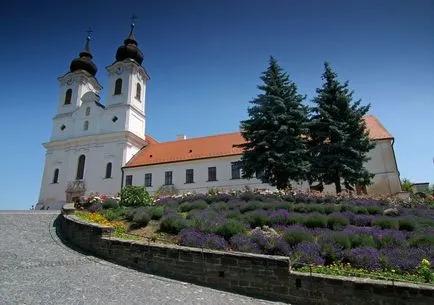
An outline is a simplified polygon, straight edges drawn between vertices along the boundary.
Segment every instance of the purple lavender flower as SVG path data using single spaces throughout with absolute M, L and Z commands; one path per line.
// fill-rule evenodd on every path
M 269 220 L 270 224 L 276 224 L 283 225 L 288 223 L 289 213 L 287 210 L 281 209 L 277 209 L 279 210 L 272 211 L 269 216 Z
M 188 229 L 183 229 L 178 235 L 180 245 L 192 247 L 201 248 L 205 245 L 206 238 L 205 234 L 196 229 L 190 228 L 186 228 Z
M 257 253 L 261 253 L 261 250 L 260 250 L 258 245 L 252 241 L 250 237 L 244 234 L 235 234 L 230 240 L 230 244 L 233 250 L 243 252 Z
M 324 264 L 324 260 L 321 256 L 321 248 L 317 243 L 309 241 L 303 241 L 297 245 L 292 253 L 291 257 L 294 267 L 295 267 L 307 264 L 311 264 L 322 265 Z
M 377 270 L 381 267 L 380 260 L 380 255 L 378 250 L 374 248 L 354 248 L 356 249 L 347 250 L 345 254 L 345 259 L 354 267 L 359 268 L 363 268 L 372 271 Z
M 212 249 L 217 250 L 223 250 L 228 248 L 228 244 L 226 240 L 222 237 L 212 233 L 210 234 L 206 234 L 205 237 L 205 241 L 203 245 L 204 248 Z
M 371 215 L 356 214 L 350 222 L 351 223 L 357 226 L 364 227 L 371 227 L 375 219 L 375 216 Z

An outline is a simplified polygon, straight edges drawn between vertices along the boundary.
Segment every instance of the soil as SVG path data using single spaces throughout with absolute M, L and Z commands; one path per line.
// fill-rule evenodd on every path
M 131 234 L 139 236 L 148 241 L 156 243 L 167 244 L 177 244 L 178 242 L 177 236 L 165 233 L 159 231 L 159 221 L 153 220 L 151 220 L 146 227 L 129 231 L 128 233 Z

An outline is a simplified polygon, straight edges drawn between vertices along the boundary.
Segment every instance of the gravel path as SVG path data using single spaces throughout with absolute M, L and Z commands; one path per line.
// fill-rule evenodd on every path
M 270 302 L 181 282 L 139 272 L 101 260 L 92 256 L 86 256 L 67 247 L 60 241 L 55 232 L 53 222 L 59 213 L 55 211 L 0 211 L 0 304 L 66 304 L 70 305 L 77 304 L 212 304 L 281 304 L 283 303 Z

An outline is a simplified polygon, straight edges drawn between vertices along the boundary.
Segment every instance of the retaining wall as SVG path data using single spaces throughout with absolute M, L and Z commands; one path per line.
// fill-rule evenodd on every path
M 393 284 L 383 281 L 365 279 L 301 273 L 290 270 L 290 262 L 287 257 L 250 254 L 197 249 L 188 247 L 164 245 L 143 242 L 122 240 L 110 237 L 114 228 L 90 224 L 83 222 L 71 215 L 60 215 L 60 226 L 63 237 L 79 247 L 100 257 L 150 273 L 214 288 L 230 291 L 251 296 L 287 302 L 296 305 L 312 304 L 385 305 L 397 305 L 406 304 L 419 305 L 434 304 L 434 286 L 403 283 L 397 282 Z

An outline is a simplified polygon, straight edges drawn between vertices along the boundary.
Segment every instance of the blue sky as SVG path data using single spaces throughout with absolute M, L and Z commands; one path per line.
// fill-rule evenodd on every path
M 269 56 L 273 55 L 297 84 L 300 92 L 312 99 L 321 82 L 324 61 L 328 60 L 342 81 L 349 80 L 356 97 L 371 105 L 371 113 L 377 116 L 396 139 L 394 147 L 401 176 L 416 182 L 434 182 L 434 142 L 432 138 L 434 121 L 434 0 L 395 1 L 245 0 L 206 0 L 88 1 L 85 5 L 72 1 L 41 1 L 9 1 L 0 4 L 1 42 L 0 104 L 2 109 L 0 162 L 2 170 L 0 200 L 0 209 L 26 209 L 37 202 L 42 174 L 45 152 L 41 143 L 48 141 L 59 92 L 57 77 L 67 73 L 70 62 L 83 48 L 88 26 L 94 30 L 91 48 L 98 69 L 97 78 L 104 87 L 107 80 L 105 67 L 113 62 L 116 49 L 128 35 L 131 14 L 137 14 L 135 34 L 145 58 L 143 64 L 151 77 L 147 89 L 147 132 L 160 141 L 174 140 L 177 133 L 184 133 L 189 137 L 237 131 L 240 121 L 246 118 L 250 100 L 258 94 L 259 74 L 266 69 Z

